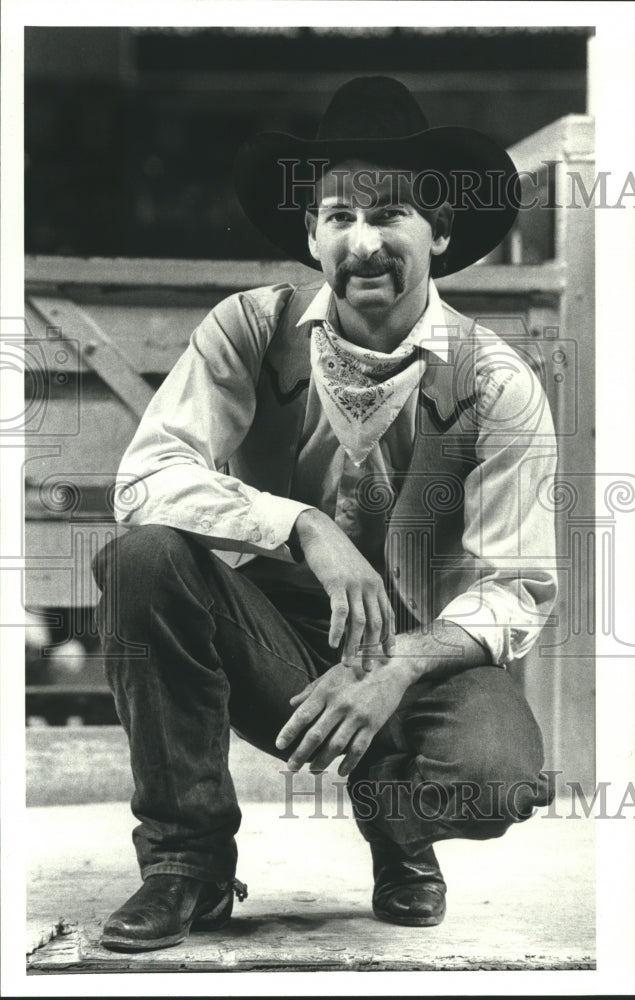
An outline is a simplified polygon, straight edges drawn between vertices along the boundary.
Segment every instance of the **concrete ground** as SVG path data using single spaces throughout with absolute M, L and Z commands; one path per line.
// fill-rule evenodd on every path
M 280 818 L 285 808 L 276 801 L 243 803 L 238 876 L 249 885 L 249 899 L 236 906 L 230 927 L 214 935 L 192 934 L 186 942 L 167 950 L 134 955 L 114 954 L 97 943 L 104 920 L 139 886 L 130 834 L 134 821 L 125 802 L 32 807 L 27 810 L 30 875 L 28 893 L 28 969 L 33 975 L 59 972 L 254 971 L 473 969 L 594 969 L 594 819 L 572 821 L 539 814 L 498 840 L 481 843 L 456 841 L 438 845 L 437 853 L 448 884 L 448 915 L 438 929 L 400 928 L 375 921 L 370 907 L 371 879 L 370 855 L 351 818 L 337 818 L 337 804 L 331 799 L 322 807 L 326 818 L 312 819 L 314 803 L 303 799 L 292 804 L 296 819 Z

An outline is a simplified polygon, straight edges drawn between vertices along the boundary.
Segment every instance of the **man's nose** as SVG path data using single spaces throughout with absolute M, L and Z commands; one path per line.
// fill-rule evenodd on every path
M 358 218 L 351 232 L 349 248 L 351 253 L 361 260 L 367 260 L 377 251 L 381 248 L 382 243 L 381 236 L 377 228 L 371 225 L 363 218 Z

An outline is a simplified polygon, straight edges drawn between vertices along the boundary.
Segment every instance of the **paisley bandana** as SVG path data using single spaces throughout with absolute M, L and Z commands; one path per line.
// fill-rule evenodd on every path
M 359 347 L 341 338 L 326 321 L 313 325 L 311 344 L 311 363 L 315 385 L 321 402 L 334 434 L 354 464 L 360 465 L 396 418 L 419 382 L 425 369 L 424 356 L 412 342 L 401 344 L 392 354 L 384 354 Z

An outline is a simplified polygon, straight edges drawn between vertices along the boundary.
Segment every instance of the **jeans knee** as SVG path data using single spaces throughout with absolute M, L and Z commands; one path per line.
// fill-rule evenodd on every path
M 172 561 L 180 550 L 181 555 L 188 545 L 179 532 L 172 528 L 161 525 L 144 525 L 130 530 L 105 546 L 96 555 L 92 564 L 93 575 L 102 592 L 116 585 L 119 590 L 142 587 L 161 565 L 161 560 Z
M 468 761 L 459 769 L 451 791 L 452 810 L 455 818 L 467 821 L 474 820 L 479 831 L 477 836 L 494 837 L 502 835 L 509 826 L 530 817 L 537 807 L 547 805 L 550 800 L 550 790 L 535 753 L 520 754 L 517 747 L 511 748 L 500 746 L 495 754 L 485 752 L 481 758 Z
M 177 530 L 161 525 L 147 525 L 132 529 L 106 545 L 93 560 L 93 573 L 102 594 L 95 612 L 95 622 L 104 648 L 108 645 L 109 655 L 127 656 L 130 644 L 146 644 L 151 630 L 169 628 L 187 613 L 187 598 L 191 559 L 190 547 L 185 536 Z M 144 657 L 136 655 L 135 667 L 145 663 Z

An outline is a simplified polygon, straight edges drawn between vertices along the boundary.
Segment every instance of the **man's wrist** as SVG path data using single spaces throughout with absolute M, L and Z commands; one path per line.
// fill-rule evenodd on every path
M 384 661 L 376 664 L 371 674 L 387 672 L 397 682 L 401 684 L 405 690 L 418 680 L 422 674 L 420 658 L 415 657 L 404 651 L 400 651 L 396 646 Z
M 397 652 L 395 659 L 398 668 L 404 679 L 405 688 L 409 687 L 413 684 L 420 680 L 425 670 L 425 666 L 422 657 L 416 657 L 407 654 L 401 655 Z
M 316 508 L 308 508 L 300 512 L 293 525 L 287 543 L 288 547 L 295 562 L 302 562 L 304 559 L 304 545 L 312 533 L 319 529 L 319 518 L 325 516 Z
M 434 680 L 438 680 L 458 674 L 471 667 L 484 665 L 491 661 L 482 647 L 459 626 L 451 622 L 437 621 L 426 632 L 402 634 L 394 637 L 393 661 L 402 661 L 404 672 L 411 677 L 410 683 L 429 678 Z
M 304 557 L 297 530 L 295 524 L 292 528 L 287 542 L 287 546 L 295 563 L 301 563 Z

